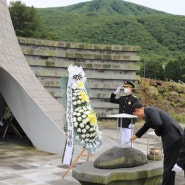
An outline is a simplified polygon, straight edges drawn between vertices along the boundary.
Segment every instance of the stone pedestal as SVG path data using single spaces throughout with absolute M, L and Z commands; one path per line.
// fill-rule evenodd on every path
M 150 162 L 141 166 L 134 167 L 130 168 L 107 169 L 99 169 L 94 167 L 94 162 L 91 162 L 85 163 L 79 166 L 74 167 L 72 171 L 72 176 L 77 180 L 83 185 L 124 185 L 158 185 L 162 177 L 162 162 L 160 161 L 150 161 Z

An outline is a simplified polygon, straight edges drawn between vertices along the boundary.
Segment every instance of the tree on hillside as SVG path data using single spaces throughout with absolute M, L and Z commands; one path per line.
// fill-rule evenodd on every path
M 31 7 L 26 6 L 26 4 L 25 4 L 20 1 L 14 1 L 16 2 L 11 1 L 9 6 L 9 10 L 13 24 L 15 31 L 17 36 L 24 37 L 28 37 L 48 39 L 56 39 L 56 35 L 52 34 L 52 33 L 47 31 L 46 27 L 42 23 L 40 16 L 38 12 L 33 6 Z
M 175 81 L 181 80 L 181 81 L 185 82 L 185 77 L 184 73 L 185 69 L 185 58 L 181 57 L 180 57 L 174 61 L 172 61 L 168 62 L 167 66 L 166 67 L 166 77 L 169 79 L 171 79 Z
M 160 58 L 162 59 L 145 60 L 147 59 L 141 61 L 140 66 L 140 76 L 152 79 L 165 80 L 165 66 L 164 59 Z
M 40 19 L 38 14 L 36 10 L 32 5 L 32 7 L 28 7 L 23 3 L 20 2 L 22 1 L 17 1 L 15 2 L 10 2 L 9 10 L 15 31 L 17 36 L 30 37 L 35 36 L 38 34 L 38 30 L 40 26 Z

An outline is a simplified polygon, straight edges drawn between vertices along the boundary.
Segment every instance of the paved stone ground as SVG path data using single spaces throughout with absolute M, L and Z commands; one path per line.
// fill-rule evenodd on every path
M 5 139 L 0 138 L 0 185 L 61 185 L 77 185 L 81 184 L 72 177 L 72 170 L 62 180 L 62 175 L 64 174 L 67 168 L 61 164 L 61 160 L 62 156 L 39 151 L 32 147 L 26 138 L 21 139 L 13 135 L 8 134 Z M 94 156 L 94 158 L 98 157 L 100 154 L 114 146 L 116 142 L 116 131 L 112 129 L 102 128 L 103 148 L 98 151 Z M 133 146 L 138 149 L 141 150 L 145 153 L 147 153 L 147 141 L 149 137 L 153 141 L 157 138 L 149 134 L 147 137 L 147 135 L 141 139 L 136 140 Z M 185 185 L 185 179 L 182 172 L 176 175 L 176 185 Z M 85 158 L 80 158 L 76 165 L 80 165 L 83 162 L 85 162 Z

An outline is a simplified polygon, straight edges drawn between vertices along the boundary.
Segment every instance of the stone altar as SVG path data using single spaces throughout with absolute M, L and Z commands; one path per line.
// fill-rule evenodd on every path
M 135 185 L 158 185 L 162 177 L 162 162 L 160 161 L 150 161 L 150 162 L 144 165 L 136 167 L 129 168 L 109 169 L 99 169 L 94 167 L 94 162 L 91 162 L 85 163 L 79 166 L 74 167 L 72 171 L 72 176 L 77 180 L 83 185 Z

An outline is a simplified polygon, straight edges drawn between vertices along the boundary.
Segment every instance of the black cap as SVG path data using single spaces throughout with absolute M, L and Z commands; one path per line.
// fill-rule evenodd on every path
M 126 81 L 123 86 L 124 87 L 129 87 L 134 88 L 136 86 L 130 81 Z

